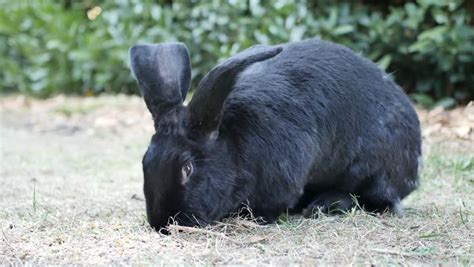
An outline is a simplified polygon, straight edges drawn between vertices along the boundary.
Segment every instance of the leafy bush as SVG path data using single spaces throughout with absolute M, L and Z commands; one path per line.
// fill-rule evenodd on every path
M 393 74 L 399 84 L 419 102 L 429 106 L 440 104 L 448 106 L 456 101 L 465 102 L 474 97 L 474 28 L 472 19 L 472 8 L 461 0 L 443 1 L 434 0 L 396 1 L 388 7 L 384 5 L 351 1 L 302 1 L 280 0 L 272 3 L 256 0 L 243 1 L 237 0 L 190 1 L 178 0 L 159 1 L 145 0 L 97 1 L 48 0 L 40 1 L 18 1 L 0 0 L 0 64 L 2 68 L 0 75 L 0 90 L 15 90 L 39 96 L 47 96 L 59 92 L 86 94 L 96 94 L 102 92 L 115 92 L 136 93 L 136 87 L 130 76 L 127 64 L 127 51 L 130 46 L 138 42 L 158 42 L 178 40 L 188 44 L 192 58 L 194 84 L 220 59 L 236 53 L 255 43 L 274 44 L 314 37 L 330 40 L 346 45 L 368 57 Z

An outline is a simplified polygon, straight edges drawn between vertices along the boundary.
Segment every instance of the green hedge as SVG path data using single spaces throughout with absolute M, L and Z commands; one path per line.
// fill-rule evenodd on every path
M 318 37 L 343 44 L 379 63 L 381 67 L 392 73 L 398 82 L 417 101 L 428 106 L 439 104 L 449 106 L 455 101 L 466 102 L 474 97 L 474 42 L 473 9 L 467 1 L 453 0 L 383 1 L 393 3 L 388 6 L 372 1 L 304 1 L 282 0 L 275 1 L 241 0 L 184 1 L 120 0 L 114 1 L 0 0 L 0 87 L 1 91 L 16 90 L 38 96 L 48 96 L 59 92 L 83 94 L 97 94 L 101 92 L 113 92 L 136 93 L 137 87 L 131 78 L 127 63 L 127 50 L 133 44 L 140 42 L 158 42 L 178 40 L 188 44 L 192 58 L 194 83 L 219 60 L 234 54 L 255 43 L 274 44 L 314 37 Z

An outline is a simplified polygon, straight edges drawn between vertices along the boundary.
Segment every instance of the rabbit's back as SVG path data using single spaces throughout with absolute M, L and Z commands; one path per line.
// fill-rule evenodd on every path
M 418 119 L 407 97 L 388 75 L 371 62 L 342 46 L 320 40 L 314 39 L 285 45 L 284 50 L 274 58 L 254 64 L 241 74 L 225 106 L 220 133 L 221 137 L 231 139 L 237 148 L 240 159 L 257 180 L 255 200 L 262 202 L 262 210 L 272 206 L 284 206 L 297 201 L 306 186 L 311 185 L 321 188 L 342 187 L 353 192 L 370 176 L 379 175 L 391 176 L 387 180 L 402 198 L 416 187 L 418 159 L 420 155 L 420 136 Z M 275 198 L 258 199 L 262 189 Z M 392 178 L 397 171 L 402 178 Z

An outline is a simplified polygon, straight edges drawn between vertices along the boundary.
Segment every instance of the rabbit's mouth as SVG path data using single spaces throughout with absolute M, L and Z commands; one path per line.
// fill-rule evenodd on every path
M 148 221 L 151 227 L 158 231 L 166 234 L 168 231 L 167 229 L 169 225 L 173 225 L 188 226 L 188 227 L 195 226 L 204 226 L 208 224 L 203 220 L 193 214 L 189 214 L 181 211 L 172 211 L 167 213 L 166 215 L 162 213 L 159 215 L 155 216 L 151 213 L 148 217 Z
M 165 211 L 162 210 L 157 212 L 153 211 L 149 211 L 147 215 L 148 221 L 151 227 L 158 231 L 160 231 L 165 228 L 169 225 L 171 224 L 175 224 L 177 222 L 176 217 L 180 212 L 175 210 L 171 210 Z

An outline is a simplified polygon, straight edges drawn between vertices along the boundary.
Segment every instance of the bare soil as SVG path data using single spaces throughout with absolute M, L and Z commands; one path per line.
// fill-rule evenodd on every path
M 430 264 L 443 263 L 468 266 L 474 264 L 474 105 L 449 111 L 438 109 L 430 111 L 418 110 L 423 127 L 424 151 L 424 163 L 421 187 L 404 201 L 405 216 L 400 218 L 389 215 L 375 215 L 356 210 L 341 216 L 321 216 L 316 219 L 305 219 L 299 216 L 282 215 L 277 224 L 259 225 L 252 221 L 236 218 L 202 229 L 173 226 L 170 235 L 161 235 L 147 226 L 142 189 L 141 159 L 153 131 L 151 118 L 139 97 L 118 96 L 80 98 L 59 96 L 48 100 L 35 100 L 19 96 L 0 97 L 0 148 L 0 264 L 206 264 L 267 264 L 274 265 L 303 264 L 307 265 Z

